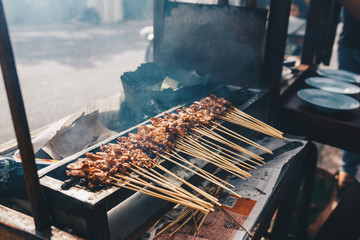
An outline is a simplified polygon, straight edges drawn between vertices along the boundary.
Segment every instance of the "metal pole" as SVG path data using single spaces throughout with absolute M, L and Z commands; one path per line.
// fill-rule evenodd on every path
M 0 1 L 0 62 L 7 94 L 13 122 L 18 144 L 22 160 L 22 165 L 28 196 L 31 204 L 33 217 L 35 222 L 36 229 L 40 231 L 49 230 L 51 225 L 49 216 L 44 196 L 39 182 L 33 149 L 32 145 L 24 106 L 23 102 L 18 78 L 13 54 L 10 40 L 5 17 L 2 1 Z

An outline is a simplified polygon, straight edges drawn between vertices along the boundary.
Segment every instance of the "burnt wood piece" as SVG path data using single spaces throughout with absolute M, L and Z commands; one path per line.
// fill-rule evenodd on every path
M 24 106 L 18 78 L 13 53 L 2 3 L 0 0 L 0 61 L 7 94 L 14 127 L 19 148 L 22 159 L 22 164 L 27 192 L 30 202 L 31 202 L 32 212 L 37 230 L 41 231 L 50 229 L 51 224 L 44 196 L 38 179 L 36 163 L 32 145 Z
M 356 153 L 360 153 L 360 113 L 359 109 L 349 111 L 329 113 L 320 112 L 306 102 L 300 99 L 297 95 L 297 91 L 309 87 L 304 81 L 307 77 L 318 76 L 315 72 L 316 69 L 311 68 L 299 77 L 295 83 L 283 94 L 280 104 L 280 113 L 278 118 L 279 122 L 283 129 L 290 133 L 307 136 L 312 140 Z M 360 93 L 353 96 L 358 100 L 360 100 Z
M 267 33 L 265 47 L 264 65 L 264 69 L 262 73 L 262 87 L 270 89 L 270 95 L 271 99 L 269 112 L 270 118 L 274 118 L 276 115 L 276 111 L 278 106 L 280 90 L 280 83 L 282 75 L 283 62 L 285 51 L 290 10 L 292 0 L 271 0 L 270 5 L 270 9 Z
M 49 231 L 43 232 L 40 234 L 36 231 L 33 218 L 27 215 L 18 212 L 9 208 L 0 205 L 0 238 L 3 239 L 31 240 L 45 240 L 43 239 L 61 240 L 65 239 L 72 240 L 81 240 L 83 239 L 53 227 Z

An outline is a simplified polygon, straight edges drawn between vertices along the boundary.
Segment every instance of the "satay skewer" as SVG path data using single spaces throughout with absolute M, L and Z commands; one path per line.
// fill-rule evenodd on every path
M 167 190 L 153 185 L 147 182 L 136 177 L 131 177 L 121 176 L 121 179 L 131 182 L 135 184 L 142 185 L 145 187 L 148 187 L 161 193 L 168 195 L 168 196 L 179 200 L 180 201 L 188 201 L 207 209 L 208 209 L 213 212 L 213 205 L 197 197 L 193 196 L 189 196 L 181 192 L 180 192 L 173 190 Z
M 191 156 L 196 157 L 203 160 L 213 164 L 214 165 L 238 177 L 242 179 L 247 179 L 245 178 L 249 176 L 242 174 L 244 173 L 239 173 L 237 169 L 234 169 L 225 165 L 214 162 L 213 158 L 210 157 L 200 153 L 196 151 L 187 150 L 186 148 L 174 148 L 178 151 L 182 152 Z
M 203 179 L 213 183 L 214 184 L 223 188 L 228 189 L 230 188 L 228 188 L 219 182 L 215 180 L 198 173 L 198 172 L 195 171 L 180 164 L 185 169 L 203 178 Z M 168 160 L 169 161 L 173 162 L 174 164 L 178 164 L 178 163 L 170 158 L 167 157 L 163 155 L 160 156 Z
M 240 140 L 264 151 L 270 154 L 273 154 L 271 150 L 258 144 L 255 142 L 237 133 L 231 130 L 216 122 L 214 122 L 214 124 L 221 128 L 225 130 L 225 131 L 222 130 L 218 128 L 215 129 L 222 132 L 223 132 Z
M 221 150 L 219 153 L 218 149 L 215 148 L 206 144 L 207 143 L 201 143 L 192 139 L 188 138 L 190 139 L 185 139 L 183 140 L 189 143 L 198 146 L 199 146 L 203 149 L 205 149 L 209 152 L 215 155 L 216 157 L 234 164 L 236 164 L 250 171 L 254 170 L 255 168 L 252 166 L 246 163 L 239 161 L 235 158 L 233 159 L 220 155 L 222 154 Z M 216 151 L 216 152 L 211 151 L 209 148 L 210 148 Z M 225 153 L 224 155 L 226 155 Z
M 208 148 L 210 148 L 216 151 L 220 154 L 224 155 L 230 158 L 229 160 L 229 162 L 231 158 L 232 159 L 231 162 L 235 163 L 236 164 L 240 164 L 241 166 L 245 165 L 246 166 L 248 170 L 252 171 L 256 169 L 257 168 L 245 162 L 241 161 L 239 161 L 239 159 L 226 153 L 223 151 L 219 151 L 218 149 L 203 142 L 201 144 Z M 233 161 L 234 160 L 236 161 Z
M 110 143 L 101 147 L 102 153 L 95 154 L 90 153 L 83 159 L 69 167 L 68 175 L 86 178 L 89 182 L 89 188 L 93 187 L 100 183 L 109 184 L 107 176 L 119 172 L 123 173 L 132 169 L 139 175 L 133 175 L 134 180 L 129 182 L 135 189 L 134 183 L 145 186 L 151 181 L 160 186 L 156 191 L 163 191 L 163 195 L 174 193 L 179 199 L 183 193 L 188 199 L 191 195 L 184 190 L 175 186 L 170 179 L 161 177 L 159 173 L 151 167 L 158 168 L 210 200 L 211 198 L 193 185 L 178 177 L 152 160 L 149 156 L 161 152 L 169 159 L 181 159 L 180 155 L 172 154 L 173 158 L 166 154 L 174 150 L 199 158 L 243 179 L 251 177 L 250 171 L 256 168 L 247 162 L 239 161 L 236 155 L 245 160 L 259 165 L 264 162 L 262 157 L 238 145 L 224 137 L 226 135 L 242 141 L 266 152 L 271 153 L 268 149 L 215 122 L 219 118 L 273 136 L 283 138 L 281 132 L 231 106 L 225 99 L 211 95 L 199 102 L 195 102 L 188 108 L 179 109 L 177 114 L 164 113 L 163 118 L 151 118 L 151 124 L 139 127 L 137 134 L 129 133 L 128 137 L 120 137 L 117 144 Z M 214 175 L 199 170 L 198 175 L 221 186 Z M 99 170 L 95 177 L 91 173 L 92 167 Z M 189 169 L 186 162 L 176 164 Z M 231 148 L 249 157 L 245 157 L 230 149 Z M 143 166 L 137 170 L 135 165 Z M 212 142 L 217 141 L 218 145 Z
M 218 182 L 211 179 L 205 178 L 203 179 L 207 180 L 212 183 L 216 185 L 221 188 L 225 189 L 230 192 L 236 195 L 238 195 L 238 194 L 229 188 Z M 189 170 L 191 170 L 190 168 Z
M 208 134 L 213 134 L 214 136 L 227 142 L 230 144 L 235 146 L 239 148 L 241 152 L 257 160 L 263 160 L 263 158 L 252 152 L 230 141 L 224 137 L 219 134 L 212 131 L 208 128 L 204 126 L 203 127 L 201 130 L 205 130 L 203 131 L 210 133 Z
M 225 182 L 220 178 L 215 175 L 208 172 L 200 168 L 193 164 L 189 161 L 184 158 L 174 151 L 171 151 L 171 153 L 167 153 L 169 156 L 175 158 L 180 161 L 183 162 L 188 165 L 194 168 L 205 175 L 211 179 L 217 180 L 218 182 L 222 182 L 230 187 L 234 187 L 233 185 L 227 182 Z
M 198 137 L 199 140 L 200 138 L 200 140 L 208 143 L 216 147 L 217 148 L 222 149 L 222 150 L 239 157 L 245 160 L 253 163 L 257 165 L 262 166 L 262 162 L 263 164 L 266 162 L 262 161 L 257 160 L 259 161 L 258 162 L 243 156 L 239 154 L 228 149 L 218 145 L 208 140 L 203 137 Z
M 151 172 L 144 173 L 135 169 L 132 169 L 134 172 L 146 178 L 155 183 L 159 184 L 159 185 L 168 189 L 172 191 L 175 195 L 179 195 L 179 193 L 181 197 L 185 199 L 190 200 L 194 199 L 197 203 L 212 208 L 213 206 L 207 202 L 199 198 L 198 198 L 194 195 L 178 186 L 167 179 L 166 178 L 162 179 L 150 173 Z M 135 176 L 131 176 L 141 181 L 145 182 L 147 182 Z M 166 194 L 168 190 L 165 190 L 164 193 L 166 192 Z M 222 205 L 220 204 L 216 204 L 220 206 Z
M 198 202 L 198 201 L 202 203 L 198 205 L 203 205 L 203 207 L 210 207 L 212 208 L 211 204 L 200 199 L 196 199 L 198 198 L 194 196 L 191 197 L 179 192 L 177 192 L 173 190 L 170 191 L 151 184 L 135 176 L 127 177 L 129 176 L 121 175 L 117 174 L 116 176 L 120 178 L 118 179 L 112 177 L 113 180 L 123 181 L 125 185 L 126 184 L 130 185 L 129 182 L 135 184 L 140 185 L 143 187 L 148 187 L 152 189 L 170 196 L 179 200 L 192 201 Z M 157 183 L 156 181 L 153 182 Z
M 256 125 L 249 123 L 245 121 L 240 120 L 237 118 L 229 116 L 220 116 L 222 117 L 218 117 L 223 120 L 240 126 L 256 131 L 264 134 L 270 136 L 277 137 L 279 136 L 275 133 L 268 131 L 270 130 L 265 130 Z
M 193 131 L 195 131 L 203 135 L 216 141 L 234 149 L 240 152 L 252 157 L 257 160 L 264 160 L 261 157 L 241 147 L 226 139 L 225 138 L 216 136 L 216 134 L 210 133 L 203 129 L 196 129 Z
M 276 132 L 271 129 L 266 128 L 262 126 L 250 121 L 250 120 L 241 117 L 235 116 L 236 117 L 229 115 L 223 115 L 225 116 L 220 116 L 219 118 L 226 121 L 242 126 L 270 136 L 277 137 L 275 138 L 285 139 L 282 135 Z
M 284 135 L 282 134 L 284 133 L 279 130 L 271 126 L 248 114 L 234 107 L 233 109 L 234 113 L 245 117 L 253 121 L 270 129 L 276 132 L 281 135 Z
M 243 179 L 249 177 L 249 174 L 246 172 L 238 168 L 231 165 L 227 165 L 221 162 L 215 157 L 209 154 L 202 152 L 201 152 L 198 150 L 194 150 L 188 147 L 184 146 L 179 146 L 180 151 L 181 151 L 188 154 L 189 155 L 196 157 L 209 162 L 216 166 L 220 167 L 221 168 L 226 171 L 233 173 L 234 175 L 239 177 Z
M 203 212 L 208 212 L 211 210 L 202 207 L 191 202 L 183 200 L 179 200 L 175 198 L 169 197 L 149 190 L 144 188 L 145 187 L 140 187 L 130 183 L 123 184 L 123 182 L 122 180 L 111 177 L 109 177 L 113 180 L 117 182 L 113 182 L 114 185 L 131 190 L 142 193 L 171 202 L 182 205 L 192 208 L 197 209 Z
M 219 155 L 212 152 L 207 149 L 199 144 L 195 142 L 193 145 L 182 142 L 178 142 L 179 146 L 177 147 L 183 148 L 181 147 L 186 148 L 193 149 L 201 153 L 208 157 L 208 159 L 221 165 L 224 167 L 226 167 L 232 169 L 245 176 L 246 177 L 250 177 L 251 175 L 245 171 L 239 168 L 230 162 L 223 158 Z
M 165 172 L 176 179 L 180 181 L 192 189 L 197 192 L 201 195 L 207 198 L 212 201 L 217 202 L 218 202 L 218 199 L 217 199 L 203 191 L 192 184 L 179 177 L 164 167 L 159 164 L 154 165 L 161 170 Z

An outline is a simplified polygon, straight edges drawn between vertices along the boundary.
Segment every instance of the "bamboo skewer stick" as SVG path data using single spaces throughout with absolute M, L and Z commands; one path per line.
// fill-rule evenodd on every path
M 193 221 L 196 223 L 196 230 L 194 234 L 197 234 L 195 233 L 199 232 L 200 228 L 199 222 L 200 223 L 204 215 L 202 212 L 198 212 L 197 214 L 197 218 Z M 187 235 L 191 234 L 189 233 L 193 231 L 194 227 L 193 225 L 187 232 L 186 235 Z
M 220 119 L 242 126 L 256 131 L 263 133 L 267 135 L 282 139 L 285 139 L 282 135 L 271 129 L 265 127 L 245 118 L 241 116 L 225 115 L 223 116 L 221 116 Z
M 221 128 L 225 130 L 226 131 L 221 130 L 218 128 L 215 130 L 221 131 L 240 140 L 264 151 L 268 153 L 272 154 L 272 151 L 249 139 L 227 128 L 216 122 L 214 122 L 214 124 Z M 236 136 L 238 137 L 235 137 Z
M 225 117 L 230 118 L 237 121 L 246 123 L 257 127 L 267 131 L 279 135 L 281 135 L 276 131 L 263 125 L 257 123 L 243 116 L 235 114 L 226 114 L 222 117 Z
M 232 142 L 220 135 L 216 133 L 205 127 L 201 130 L 204 130 L 211 135 L 211 134 L 220 139 L 221 139 L 238 148 L 239 151 L 257 160 L 263 160 L 263 158 L 252 152 Z
M 225 164 L 225 166 L 232 168 L 240 173 L 246 177 L 251 177 L 251 175 L 247 172 L 246 171 L 239 168 L 234 164 L 236 164 L 250 171 L 254 170 L 253 169 L 243 165 L 241 162 L 232 160 L 232 159 L 227 158 L 219 154 L 217 154 L 213 152 L 209 151 L 209 155 L 210 154 L 219 161 L 216 161 L 221 164 Z M 197 144 L 200 146 L 201 148 L 201 144 Z
M 283 133 L 272 127 L 268 125 L 261 121 L 254 118 L 253 119 L 248 117 L 249 115 L 247 116 L 240 114 L 236 112 L 231 112 L 229 113 L 228 113 L 224 116 L 230 116 L 247 122 L 258 126 L 268 130 L 275 133 L 279 135 L 282 135 Z
M 277 129 L 254 117 L 238 109 L 234 109 L 233 111 L 228 112 L 228 114 L 236 116 L 239 116 L 248 120 L 256 124 L 268 129 L 277 133 L 280 135 L 283 135 L 283 132 L 282 132 Z
M 197 212 L 195 212 L 195 214 L 194 213 L 194 212 L 192 209 L 191 212 L 194 222 L 196 229 L 196 231 L 199 231 L 199 229 L 197 225 L 197 219 L 196 221 L 195 216 L 193 215 L 197 214 Z
M 186 167 L 185 169 L 194 173 L 206 180 L 213 183 L 214 184 L 223 188 L 228 189 L 227 187 L 213 179 L 211 179 L 205 176 L 200 174 L 193 170 Z M 167 156 L 161 156 L 168 160 L 176 164 L 178 164 L 177 162 L 171 159 L 166 157 Z
M 252 120 L 253 121 L 258 123 L 259 124 L 269 128 L 273 130 L 281 135 L 283 135 L 283 132 L 279 131 L 278 129 L 274 128 L 271 126 L 265 123 L 250 115 L 236 108 L 233 109 L 233 110 L 235 114 L 238 114 L 246 117 L 247 118 Z
M 216 144 L 202 137 L 199 137 L 200 140 L 201 138 L 201 140 L 213 145 L 214 146 L 223 150 L 230 153 L 243 159 L 251 162 L 260 166 L 261 166 L 263 165 L 251 159 L 245 157 L 241 155 L 231 151 L 232 150 L 227 149 Z M 260 161 L 258 162 L 265 163 L 264 161 Z
M 223 152 L 224 151 L 220 151 L 214 147 L 207 144 L 203 142 L 201 144 L 208 148 L 210 148 L 216 151 L 220 154 L 222 154 L 226 156 L 232 158 L 230 159 L 227 158 L 228 160 L 229 161 L 244 167 L 245 168 L 251 171 L 255 169 L 256 169 L 256 168 L 247 163 L 240 161 L 238 160 L 240 159 L 235 158 L 235 157 Z M 234 160 L 231 160 L 232 159 Z
M 278 135 L 274 134 L 271 132 L 270 132 L 250 123 L 250 124 L 246 122 L 242 121 L 239 120 L 232 117 L 224 116 L 223 116 L 219 118 L 221 119 L 230 122 L 237 125 L 251 129 L 255 131 L 260 132 L 267 135 L 275 137 L 278 137 Z
M 223 159 L 218 155 L 217 155 L 198 144 L 196 142 L 195 145 L 198 145 L 197 148 L 188 144 L 182 143 L 178 146 L 181 148 L 182 147 L 187 147 L 191 149 L 195 149 L 195 151 L 199 151 L 203 153 L 206 157 L 207 156 L 210 161 L 215 162 L 219 164 L 224 168 L 232 169 L 232 170 L 237 172 L 242 175 L 246 177 L 250 177 L 251 175 L 245 171 L 237 167 L 231 163 Z
M 205 220 L 207 217 L 209 213 L 204 213 L 204 215 L 199 225 L 199 230 L 203 224 L 205 221 Z M 198 234 L 198 230 L 196 233 L 195 231 L 194 237 Z
M 184 153 L 189 155 L 203 160 L 213 164 L 214 165 L 242 179 L 245 179 L 245 177 L 235 172 L 235 170 L 233 170 L 223 165 L 219 164 L 215 162 L 210 158 L 206 156 L 200 154 L 196 152 L 192 152 L 185 149 L 177 148 L 176 149 L 176 150 Z
M 173 231 L 170 235 L 171 238 L 180 228 L 181 228 L 192 219 L 192 216 L 190 216 L 177 228 L 175 228 L 177 229 Z
M 179 186 L 172 182 L 168 179 L 156 171 L 152 169 L 149 170 L 153 173 L 151 173 L 149 172 L 148 174 L 155 177 L 156 178 L 163 182 L 167 183 L 167 188 L 171 189 L 175 189 L 180 192 L 186 195 L 192 197 L 196 197 L 188 191 L 187 191 Z
M 170 181 L 171 185 L 175 188 L 177 188 L 182 192 L 187 195 L 192 196 L 196 197 L 193 194 L 188 191 L 187 191 L 179 186 L 178 186 L 174 183 Z M 156 171 L 152 169 L 150 169 L 151 172 L 155 174 L 159 177 L 164 179 L 168 179 L 166 178 L 162 175 Z
M 244 165 L 245 165 L 251 169 L 248 170 L 252 171 L 256 169 L 257 168 L 243 161 L 241 161 L 237 158 L 234 156 L 230 156 L 232 155 L 228 154 L 224 151 L 219 151 L 219 149 L 204 142 L 201 143 L 201 144 L 216 151 L 220 154 L 224 154 L 222 155 L 229 157 L 231 159 L 236 160 L 234 161 L 238 164 L 240 163 Z
M 203 174 L 199 171 L 200 172 L 196 172 L 196 171 L 185 166 L 166 156 L 160 154 L 159 156 L 177 165 L 182 167 L 187 170 L 203 178 L 204 179 L 214 183 L 215 184 L 220 184 L 219 182 L 212 178 L 208 177 L 208 176 Z
M 173 177 L 180 181 L 197 192 L 201 195 L 215 202 L 219 202 L 217 201 L 219 200 L 210 195 L 193 185 L 184 180 L 173 173 L 167 169 L 162 166 L 158 164 L 155 166 L 157 167 L 161 170 L 167 173 Z
M 201 134 L 207 137 L 219 142 L 243 153 L 247 155 L 252 157 L 257 160 L 263 160 L 261 157 L 241 147 L 221 136 L 217 136 L 216 133 L 212 132 L 209 132 L 203 129 L 198 129 L 194 131 L 196 131 Z
M 160 235 L 164 232 L 166 231 L 182 220 L 191 210 L 192 209 L 187 209 L 181 214 L 172 222 L 165 228 L 161 230 L 161 231 L 156 234 L 154 238 L 158 237 Z
M 169 156 L 176 158 L 176 159 L 185 163 L 192 167 L 193 167 L 197 170 L 201 172 L 205 175 L 209 177 L 211 179 L 217 180 L 224 183 L 225 186 L 225 184 L 231 187 L 235 187 L 233 185 L 227 182 L 225 182 L 221 179 L 213 174 L 211 174 L 208 172 L 200 168 L 193 164 L 189 161 L 182 157 L 178 154 L 176 152 L 172 151 L 172 154 L 168 153 Z
M 242 116 L 236 115 L 227 115 L 223 117 L 225 117 L 230 118 L 234 120 L 242 123 L 246 125 L 250 125 L 259 130 L 257 131 L 261 130 L 269 135 L 276 136 L 276 137 L 280 137 L 281 135 L 272 129 L 266 127 L 262 125 L 260 125 Z
M 221 156 L 211 151 L 199 143 L 199 142 L 189 139 L 190 143 L 190 146 L 192 146 L 196 149 L 200 151 L 201 151 L 209 156 L 214 160 L 217 159 L 217 162 L 221 164 L 223 164 L 231 168 L 233 168 L 237 170 L 239 170 L 239 172 L 245 174 L 245 176 L 249 174 L 243 170 L 238 168 L 230 162 L 226 160 Z M 185 146 L 189 146 L 189 144 L 184 144 Z
M 194 195 L 183 189 L 179 186 L 178 186 L 164 176 L 152 169 L 148 169 L 152 172 L 147 171 L 144 169 L 137 166 L 133 166 L 139 169 L 140 171 L 133 169 L 133 171 L 141 175 L 146 177 L 146 175 L 147 175 L 151 176 L 150 180 L 153 178 L 157 179 L 159 181 L 164 183 L 167 188 L 172 190 L 175 189 L 176 189 L 185 194 L 190 196 L 194 196 Z
M 201 219 L 201 221 L 199 225 L 199 230 L 203 224 L 209 213 L 200 213 L 199 219 Z M 212 190 L 211 193 L 211 194 L 218 198 L 220 194 L 220 192 L 222 189 L 218 187 L 218 188 L 214 190 L 215 192 L 215 194 Z M 196 231 L 193 236 L 195 237 L 198 233 L 200 231 Z M 227 177 L 227 181 L 224 182 L 226 182 L 230 179 L 228 178 Z M 201 216 L 202 214 L 203 216 Z M 202 217 L 202 219 L 200 218 Z M 206 188 L 205 189 L 206 191 Z
M 234 166 L 234 167 L 236 166 L 232 164 L 231 161 L 226 160 L 224 157 L 219 154 L 218 154 L 215 152 L 213 152 L 197 141 L 195 141 L 191 139 L 187 139 L 187 142 L 191 145 L 192 145 L 198 149 L 203 151 L 209 154 L 213 157 L 219 160 L 220 163 L 227 165 L 231 167 Z M 253 170 L 251 168 L 245 167 L 246 168 L 249 170 Z
M 171 190 L 172 191 L 174 195 L 178 196 L 178 195 L 185 199 L 189 200 L 193 200 L 200 204 L 200 202 L 203 206 L 212 207 L 210 208 L 214 207 L 209 203 L 199 198 L 198 198 L 192 194 L 178 186 L 174 184 L 169 180 L 165 180 L 160 178 L 148 172 L 146 173 L 151 176 L 153 177 L 150 177 L 143 173 L 134 169 L 132 170 L 138 174 L 139 174 L 160 185 L 169 189 L 171 194 Z M 135 178 L 139 180 L 145 181 L 137 177 L 133 176 Z M 163 190 L 164 193 L 168 193 L 168 190 Z M 158 189 L 157 189 L 155 190 L 162 191 Z M 167 194 L 171 196 L 173 195 L 169 194 Z
M 230 147 L 243 153 L 244 153 L 243 151 L 244 149 L 237 145 L 227 140 L 224 140 L 218 137 L 213 133 L 215 132 L 209 132 L 204 129 L 197 129 L 193 131 L 195 131 L 206 137 L 210 138 L 214 140 L 224 144 Z
M 196 155 L 196 153 L 186 152 L 187 151 L 178 150 L 190 155 L 192 154 L 193 156 L 201 159 L 205 161 L 209 162 L 218 167 L 221 168 L 226 171 L 242 179 L 247 179 L 244 176 L 239 174 L 235 168 L 235 170 L 224 165 L 220 164 L 216 162 L 214 162 L 210 159 L 209 161 L 209 158 L 202 156 Z
M 230 214 L 224 209 L 221 207 L 219 208 L 230 218 L 234 221 L 244 230 L 253 238 L 253 235 L 241 224 Z
M 195 196 L 191 197 L 183 194 L 172 191 L 166 190 L 155 186 L 145 181 L 138 180 L 131 178 L 133 177 L 121 176 L 121 178 L 127 181 L 135 183 L 139 185 L 143 185 L 143 187 L 145 186 L 170 196 L 180 201 L 184 201 L 191 200 L 188 202 L 196 202 L 196 204 L 210 210 L 213 206 L 211 204 L 200 199 Z M 117 178 L 112 178 L 113 180 Z
M 197 209 L 203 212 L 209 212 L 209 210 L 202 207 L 194 204 L 190 202 L 186 201 L 181 201 L 177 199 L 163 195 L 153 192 L 142 187 L 139 187 L 133 184 L 129 183 L 124 184 L 120 184 L 117 182 L 112 183 L 120 187 L 127 188 L 127 189 L 142 193 L 158 198 L 171 202 L 182 205 L 192 208 Z M 115 181 L 123 182 L 121 180 L 111 177 L 109 177 Z
M 220 183 L 216 181 L 212 181 L 208 179 L 205 179 L 211 182 L 219 187 L 220 187 L 227 190 L 228 191 L 234 194 L 235 195 L 240 196 L 238 194 L 229 188 Z
M 160 217 L 152 226 L 147 232 L 151 232 L 154 228 L 154 227 L 158 225 L 158 224 L 161 220 L 163 218 Z
M 196 229 L 194 233 L 194 236 L 196 236 L 208 215 L 208 213 L 203 213 L 198 211 L 194 211 L 188 208 L 189 212 L 185 210 L 186 214 L 182 214 L 176 219 L 176 223 L 188 216 L 188 218 L 177 228 L 169 235 L 172 236 L 181 228 L 188 222 L 189 222 L 192 218 L 194 222 L 194 226 L 190 227 L 186 234 L 188 235 L 195 227 Z M 207 187 L 204 187 L 204 190 L 208 192 L 210 194 L 218 198 L 222 187 L 212 188 L 212 190 L 208 190 Z M 160 234 L 157 234 L 157 236 L 166 231 L 170 229 L 175 224 L 169 224 L 167 227 L 162 230 Z M 195 220 L 195 214 L 198 214 L 198 216 Z
M 194 223 L 194 225 L 190 226 L 187 232 L 186 231 L 186 235 L 190 234 L 190 232 L 194 231 L 193 237 L 194 236 L 195 236 L 199 233 L 200 229 L 209 213 L 204 213 L 197 210 L 195 210 L 187 208 L 172 222 L 164 228 L 158 233 L 156 234 L 155 238 L 162 234 L 163 233 L 169 230 L 174 226 L 182 220 L 185 219 L 182 224 L 175 229 L 169 236 L 173 236 L 180 229 L 192 219 Z M 222 188 L 218 186 L 212 186 L 209 190 L 209 185 L 211 185 L 211 183 L 210 182 L 207 186 L 203 186 L 203 189 L 208 193 L 217 198 L 219 197 L 220 193 L 222 190 Z M 230 218 L 237 222 L 240 225 L 237 221 L 230 216 Z M 227 177 L 227 178 L 228 179 L 223 181 L 227 181 L 231 178 Z
M 204 203 L 206 205 L 210 205 L 211 209 L 213 206 L 213 205 L 197 197 L 184 189 L 179 186 L 178 186 L 170 181 L 171 185 L 175 188 L 182 192 L 182 193 L 194 198 L 198 199 L 198 201 L 200 201 Z M 153 173 L 157 174 L 160 177 L 164 177 L 162 178 L 167 179 L 159 173 L 152 169 L 150 169 Z M 219 206 L 221 206 L 220 202 L 219 204 L 217 199 L 216 198 L 217 202 L 215 204 Z M 211 199 L 210 200 L 211 202 Z

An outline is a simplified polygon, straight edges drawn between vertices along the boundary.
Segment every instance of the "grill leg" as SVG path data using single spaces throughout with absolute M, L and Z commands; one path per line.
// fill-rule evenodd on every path
M 95 240 L 109 240 L 110 238 L 108 223 L 107 212 L 105 208 L 105 205 L 99 205 L 101 206 L 97 206 L 94 210 L 89 212 L 89 213 L 86 217 L 86 222 L 88 239 Z

